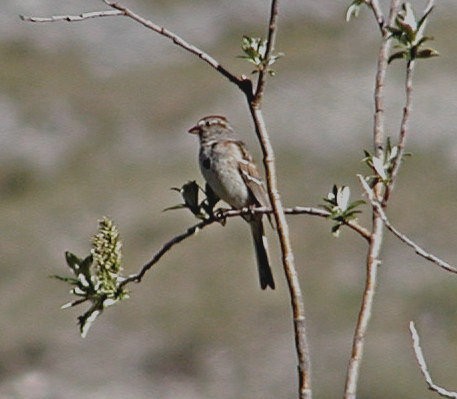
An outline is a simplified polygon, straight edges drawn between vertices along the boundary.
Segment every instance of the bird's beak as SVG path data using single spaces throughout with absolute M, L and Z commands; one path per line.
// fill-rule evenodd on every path
M 200 131 L 200 127 L 197 125 L 188 130 L 188 133 L 193 134 L 198 134 Z

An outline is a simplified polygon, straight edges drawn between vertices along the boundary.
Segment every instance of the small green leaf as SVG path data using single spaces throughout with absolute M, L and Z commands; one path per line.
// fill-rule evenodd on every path
M 407 58 L 408 53 L 406 53 L 408 52 L 404 50 L 395 53 L 390 56 L 388 60 L 388 64 L 389 64 L 393 61 L 397 59 L 400 59 Z
M 326 204 L 320 205 L 330 213 L 328 218 L 336 222 L 332 227 L 332 235 L 338 236 L 342 225 L 350 220 L 355 218 L 357 214 L 361 213 L 361 211 L 354 209 L 366 202 L 362 200 L 357 200 L 351 203 L 350 200 L 350 188 L 346 186 L 339 187 L 335 185 L 332 188 L 331 192 L 328 193 L 326 198 L 322 198 Z
M 81 262 L 80 267 L 80 272 L 87 276 L 88 275 L 90 274 L 90 267 L 92 266 L 93 260 L 93 256 L 94 255 L 90 254 Z
M 340 235 L 341 230 L 340 229 L 342 225 L 340 224 L 335 224 L 331 229 L 332 235 L 336 238 L 338 238 Z
M 385 181 L 386 179 L 387 181 L 387 176 L 385 171 L 384 166 L 383 160 L 382 160 L 379 158 L 373 156 L 372 159 L 372 164 L 374 169 L 380 178 Z
M 182 186 L 181 193 L 184 200 L 186 206 L 193 212 L 199 213 L 199 200 L 198 198 L 199 188 L 198 184 L 194 181 L 190 181 Z
M 434 8 L 433 4 L 431 7 L 426 10 L 424 14 L 418 22 L 417 25 L 419 31 L 423 26 L 431 12 L 432 12 Z
M 180 209 L 187 208 L 185 204 L 179 204 L 174 206 L 173 206 L 165 208 L 164 210 L 163 208 L 163 212 L 166 212 L 167 211 Z
M 266 56 L 267 48 L 267 41 L 261 38 L 255 37 L 243 36 L 241 46 L 241 48 L 244 54 L 236 57 L 246 60 L 251 63 L 257 67 L 251 72 L 254 74 L 260 71 L 264 71 L 269 73 L 273 77 L 274 73 L 269 67 L 277 61 L 277 59 L 284 55 L 284 53 L 270 54 L 267 60 Z
M 72 285 L 77 285 L 78 283 L 78 279 L 71 277 L 67 277 L 56 275 L 52 275 L 51 278 L 54 278 L 61 281 L 68 283 Z
M 351 4 L 348 8 L 346 12 L 346 22 L 349 22 L 352 17 L 358 18 L 359 14 L 361 7 L 365 2 L 365 0 L 353 0 Z
M 350 188 L 346 186 L 343 186 L 341 190 L 338 192 L 336 201 L 341 210 L 345 211 L 347 208 L 349 203 L 350 193 Z
M 66 251 L 65 254 L 66 261 L 68 265 L 72 270 L 77 271 L 79 270 L 80 266 L 80 264 L 84 261 L 72 253 L 68 251 Z
M 409 2 L 405 2 L 402 7 L 402 12 L 400 12 L 397 18 L 397 22 L 399 26 L 403 28 L 404 33 L 413 38 L 409 41 L 414 41 L 414 36 L 418 28 L 416 18 L 414 12 L 410 3 Z
M 425 49 L 417 51 L 416 58 L 429 58 L 436 57 L 440 55 L 439 52 L 431 48 L 427 48 Z

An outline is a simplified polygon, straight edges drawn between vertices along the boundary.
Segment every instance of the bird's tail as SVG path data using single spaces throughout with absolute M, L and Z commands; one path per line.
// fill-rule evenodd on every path
M 266 289 L 266 287 L 275 288 L 275 284 L 270 266 L 268 254 L 268 245 L 266 236 L 265 236 L 263 224 L 261 218 L 256 218 L 250 221 L 251 230 L 254 242 L 256 256 L 258 268 L 260 283 L 262 289 Z

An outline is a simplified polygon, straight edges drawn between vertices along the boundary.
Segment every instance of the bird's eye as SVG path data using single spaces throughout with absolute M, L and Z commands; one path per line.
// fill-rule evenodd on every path
M 208 126 L 212 125 L 211 124 L 210 121 L 205 121 L 205 125 Z

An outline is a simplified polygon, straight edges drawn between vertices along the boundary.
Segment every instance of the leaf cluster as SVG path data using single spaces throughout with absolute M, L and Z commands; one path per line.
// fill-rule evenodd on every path
M 243 59 L 244 59 L 251 63 L 257 67 L 250 73 L 254 74 L 260 71 L 267 71 L 271 76 L 275 76 L 275 71 L 269 67 L 276 62 L 278 58 L 282 57 L 284 53 L 270 54 L 267 60 L 266 54 L 267 48 L 267 41 L 261 38 L 255 37 L 251 37 L 244 35 L 242 41 L 241 48 L 244 54 L 237 57 Z
M 207 183 L 204 189 L 201 187 L 194 181 L 189 181 L 181 187 L 174 187 L 171 189 L 180 193 L 184 202 L 180 204 L 164 209 L 166 211 L 180 209 L 189 209 L 193 215 L 199 219 L 206 220 L 214 217 L 214 207 L 219 201 L 218 197 Z M 203 193 L 206 197 L 200 200 L 200 193 Z
M 93 322 L 106 307 L 110 306 L 123 299 L 128 298 L 128 293 L 121 285 L 124 278 L 121 274 L 122 269 L 121 262 L 122 257 L 121 250 L 122 246 L 117 228 L 110 219 L 104 217 L 99 223 L 99 228 L 92 240 L 91 254 L 82 259 L 67 250 L 65 254 L 67 264 L 73 273 L 75 277 L 52 276 L 73 286 L 69 292 L 79 298 L 62 306 L 62 308 L 70 308 L 88 301 L 92 304 L 85 313 L 78 317 L 78 322 L 81 335 L 85 337 Z
M 392 146 L 390 138 L 388 138 L 385 148 L 379 157 L 372 154 L 368 151 L 364 150 L 365 157 L 361 160 L 375 173 L 372 175 L 366 176 L 366 179 L 369 183 L 370 187 L 374 187 L 378 182 L 382 182 L 384 185 L 388 185 L 391 181 L 392 172 L 399 152 L 399 146 Z M 406 153 L 402 156 L 410 156 L 410 153 Z
M 336 222 L 332 227 L 331 231 L 334 236 L 338 237 L 340 233 L 340 229 L 343 225 L 351 220 L 356 219 L 356 215 L 362 212 L 358 208 L 360 205 L 365 204 L 365 200 L 357 200 L 353 202 L 350 202 L 350 188 L 346 186 L 339 187 L 334 185 L 331 192 L 324 198 L 325 204 L 320 205 L 330 213 L 329 218 Z
M 440 54 L 434 49 L 429 47 L 423 48 L 424 43 L 434 39 L 430 36 L 425 36 L 425 31 L 426 23 L 434 7 L 429 7 L 421 18 L 417 20 L 411 5 L 409 2 L 404 2 L 402 8 L 395 20 L 395 26 L 386 28 L 390 31 L 392 37 L 397 40 L 397 44 L 393 47 L 397 50 L 389 58 L 389 63 L 396 59 L 405 59 L 411 61 L 420 58 L 429 58 L 438 56 Z

